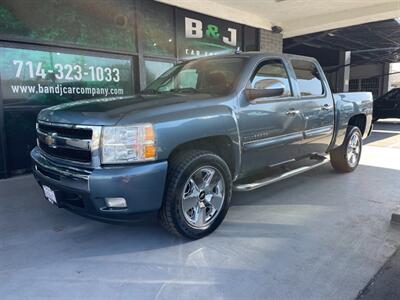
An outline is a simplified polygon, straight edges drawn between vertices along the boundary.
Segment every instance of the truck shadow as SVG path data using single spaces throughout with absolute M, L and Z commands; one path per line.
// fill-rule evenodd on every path
M 394 137 L 398 135 L 400 135 L 400 121 L 399 119 L 399 123 L 388 123 L 378 122 L 374 124 L 373 130 L 371 134 L 364 142 L 365 145 L 369 144 L 386 139 Z

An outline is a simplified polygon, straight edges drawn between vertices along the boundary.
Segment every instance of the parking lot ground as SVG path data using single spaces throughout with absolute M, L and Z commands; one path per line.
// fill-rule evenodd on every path
M 392 299 L 395 300 L 400 299 L 400 251 L 398 250 L 387 262 L 384 266 L 378 273 L 370 282 L 366 288 L 360 293 L 359 300 L 368 300 L 383 299 L 388 300 Z
M 42 193 L 30 175 L 0 181 L 0 299 L 241 299 L 355 299 L 400 245 L 400 227 L 390 225 L 390 216 L 400 205 L 400 137 L 400 124 L 380 122 L 363 149 L 361 165 L 351 174 L 336 174 L 328 164 L 298 176 L 252 192 L 234 194 L 233 202 L 225 221 L 215 233 L 198 241 L 181 240 L 167 233 L 153 221 L 129 225 L 112 225 L 89 220 L 54 207 L 43 199 Z

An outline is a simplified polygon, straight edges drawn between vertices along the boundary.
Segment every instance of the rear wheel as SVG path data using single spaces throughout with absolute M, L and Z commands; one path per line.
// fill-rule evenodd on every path
M 185 152 L 174 158 L 170 161 L 170 165 L 164 202 L 160 212 L 160 220 L 164 227 L 171 232 L 177 235 L 192 239 L 197 239 L 206 236 L 217 228 L 223 220 L 228 210 L 232 192 L 232 181 L 230 172 L 228 167 L 224 160 L 215 154 L 207 151 L 190 150 Z
M 362 146 L 362 133 L 358 127 L 349 127 L 348 132 L 345 139 L 343 143 L 340 147 L 333 150 L 330 154 L 330 160 L 332 167 L 336 170 L 340 172 L 350 172 L 354 171 L 357 167 L 361 156 Z

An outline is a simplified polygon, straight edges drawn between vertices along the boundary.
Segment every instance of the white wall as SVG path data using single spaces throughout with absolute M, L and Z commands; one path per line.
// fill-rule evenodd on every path
M 382 74 L 382 65 L 380 64 L 365 64 L 367 65 L 351 66 L 350 71 L 350 79 L 354 79 L 369 78 L 373 76 L 380 75 Z

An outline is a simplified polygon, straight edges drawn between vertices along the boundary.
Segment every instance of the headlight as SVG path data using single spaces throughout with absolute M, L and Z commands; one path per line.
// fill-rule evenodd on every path
M 101 158 L 103 164 L 115 164 L 155 160 L 156 156 L 155 136 L 153 126 L 150 124 L 140 124 L 142 125 L 126 126 L 105 126 L 102 131 L 101 146 Z

